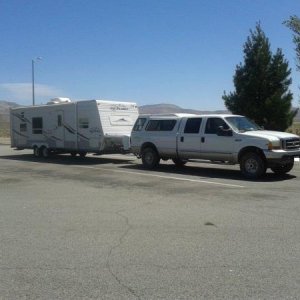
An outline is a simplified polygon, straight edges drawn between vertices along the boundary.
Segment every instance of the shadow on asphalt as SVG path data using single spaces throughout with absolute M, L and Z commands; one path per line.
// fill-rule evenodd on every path
M 116 159 L 97 156 L 87 156 L 82 158 L 79 156 L 73 157 L 69 155 L 52 155 L 48 158 L 40 158 L 36 157 L 31 154 L 22 154 L 18 155 L 14 155 L 0 156 L 1 159 L 13 160 L 18 161 L 42 163 L 42 164 L 47 163 L 66 165 L 87 165 L 110 164 L 121 164 L 128 163 L 133 157 L 126 157 L 124 154 L 124 159 L 114 158 Z
M 163 163 L 153 170 L 149 171 L 150 172 L 159 174 L 162 173 L 166 173 L 178 175 L 184 175 L 201 177 L 215 179 L 225 179 L 242 181 L 257 182 L 277 182 L 285 180 L 290 180 L 296 178 L 296 176 L 288 174 L 280 175 L 280 176 L 270 172 L 267 172 L 265 176 L 261 178 L 253 180 L 244 178 L 241 173 L 239 169 L 232 169 L 218 168 L 215 164 L 211 164 L 209 167 L 201 165 L 201 163 L 198 164 L 198 166 L 191 166 L 187 165 L 183 167 L 177 167 L 172 164 L 163 164 Z M 120 166 L 120 168 L 131 170 L 136 170 L 145 171 L 145 168 L 141 165 L 132 164 L 130 165 Z
M 34 162 L 43 164 L 48 163 L 60 165 L 98 165 L 109 164 L 120 165 L 119 168 L 130 170 L 135 170 L 160 174 L 161 173 L 167 173 L 175 175 L 184 175 L 216 179 L 224 179 L 255 182 L 277 182 L 285 180 L 290 180 L 297 177 L 289 174 L 281 175 L 280 176 L 268 171 L 264 177 L 254 180 L 250 180 L 243 177 L 239 169 L 230 169 L 226 166 L 215 163 L 209 164 L 209 168 L 206 162 L 197 162 L 197 166 L 188 164 L 183 167 L 178 167 L 173 164 L 162 163 L 156 168 L 150 171 L 146 170 L 140 162 L 136 165 L 134 156 L 124 155 L 124 159 L 119 158 L 108 158 L 101 156 L 89 156 L 82 158 L 78 156 L 74 157 L 67 155 L 53 155 L 48 158 L 38 158 L 30 154 L 20 154 L 18 155 L 14 155 L 0 156 L 1 159 L 29 162 Z

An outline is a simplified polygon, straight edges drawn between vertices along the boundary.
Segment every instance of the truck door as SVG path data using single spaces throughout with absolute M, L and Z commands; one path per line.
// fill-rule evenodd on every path
M 178 135 L 177 144 L 178 150 L 178 154 L 180 158 L 198 158 L 201 154 L 201 148 L 200 129 L 202 121 L 202 118 L 196 117 L 192 118 L 188 118 L 184 120 L 181 127 L 180 132 Z
M 235 139 L 234 134 L 226 122 L 220 117 L 207 117 L 206 122 L 203 134 L 201 136 L 201 148 L 203 156 L 207 159 L 214 160 L 226 161 L 231 160 L 233 155 L 234 145 L 234 141 Z M 223 136 L 219 135 L 220 126 L 222 126 L 224 133 L 228 130 L 228 135 L 224 134 Z

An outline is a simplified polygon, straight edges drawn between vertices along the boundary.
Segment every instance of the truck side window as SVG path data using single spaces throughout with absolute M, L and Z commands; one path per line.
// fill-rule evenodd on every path
M 205 133 L 208 134 L 217 134 L 218 129 L 221 125 L 223 128 L 224 129 L 229 129 L 229 127 L 226 123 L 222 118 L 208 118 L 205 129 Z
M 147 131 L 172 131 L 176 123 L 176 120 L 150 120 L 147 125 L 146 130 Z
M 133 128 L 133 131 L 141 131 L 145 123 L 146 119 L 147 118 L 138 118 Z
M 43 128 L 43 121 L 42 117 L 36 117 L 32 118 L 32 133 L 35 134 L 42 134 Z
M 200 125 L 201 127 L 202 118 L 191 118 L 187 119 L 184 131 L 184 133 L 190 133 L 194 134 L 199 133 Z

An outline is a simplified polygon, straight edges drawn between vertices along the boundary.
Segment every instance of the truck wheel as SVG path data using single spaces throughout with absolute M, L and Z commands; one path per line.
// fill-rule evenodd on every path
M 178 158 L 173 158 L 172 160 L 174 164 L 178 167 L 182 167 L 189 161 L 187 160 L 186 160 Z
M 292 161 L 286 164 L 280 164 L 274 165 L 271 169 L 275 174 L 282 175 L 287 173 L 292 170 L 292 169 L 294 165 L 294 161 Z
M 41 154 L 40 149 L 38 146 L 34 146 L 33 151 L 34 156 L 36 157 L 40 157 L 40 152 Z
M 253 152 L 249 152 L 242 156 L 240 163 L 240 169 L 243 175 L 247 178 L 251 179 L 255 179 L 260 177 L 264 175 L 266 171 L 266 164 L 262 157 L 258 154 Z
M 157 152 L 152 148 L 147 148 L 142 151 L 142 160 L 144 167 L 148 169 L 152 169 L 156 167 L 159 164 L 160 158 Z

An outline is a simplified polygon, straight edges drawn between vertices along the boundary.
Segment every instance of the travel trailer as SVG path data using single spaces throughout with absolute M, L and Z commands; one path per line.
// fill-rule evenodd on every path
M 136 103 L 128 102 L 121 102 L 101 100 L 89 100 L 73 102 L 67 98 L 55 98 L 45 105 L 26 107 L 20 107 L 11 109 L 10 113 L 11 147 L 18 149 L 33 149 L 34 156 L 38 156 L 48 157 L 52 152 L 59 153 L 69 153 L 74 156 L 78 154 L 83 157 L 88 153 L 102 154 L 115 153 L 124 153 L 129 151 L 130 147 L 130 136 L 132 128 L 138 116 L 138 108 Z

